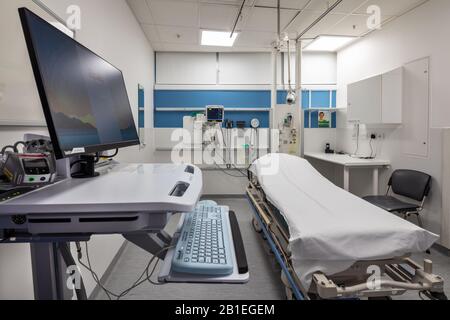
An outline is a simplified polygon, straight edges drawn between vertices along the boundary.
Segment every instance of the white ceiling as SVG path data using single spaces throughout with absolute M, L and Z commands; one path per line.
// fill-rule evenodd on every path
M 155 51 L 267 51 L 271 49 L 271 45 L 277 38 L 277 12 L 276 8 L 277 0 L 246 0 L 244 8 L 236 29 L 239 35 L 233 48 L 204 47 L 200 45 L 200 34 L 202 29 L 213 30 L 231 31 L 243 0 L 127 0 Z M 367 8 L 371 5 L 377 5 L 381 8 L 382 20 L 383 25 L 393 20 L 428 0 L 344 0 L 332 12 L 303 36 L 305 38 L 314 38 L 321 34 L 336 35 L 358 36 L 362 37 L 370 32 L 366 23 L 368 19 Z M 337 0 L 281 0 L 281 28 L 283 32 L 288 32 L 291 38 L 295 38 L 322 14 L 322 13 Z

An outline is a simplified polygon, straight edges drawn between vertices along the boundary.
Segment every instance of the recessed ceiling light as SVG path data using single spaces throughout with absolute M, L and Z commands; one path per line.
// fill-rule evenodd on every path
M 342 48 L 356 39 L 358 37 L 340 36 L 319 36 L 304 48 L 304 51 L 318 51 L 335 52 Z
M 202 31 L 202 36 L 201 45 L 206 46 L 218 46 L 231 47 L 233 46 L 236 39 L 237 39 L 238 33 L 234 33 L 230 38 L 231 32 L 209 31 L 204 31 L 206 30 Z

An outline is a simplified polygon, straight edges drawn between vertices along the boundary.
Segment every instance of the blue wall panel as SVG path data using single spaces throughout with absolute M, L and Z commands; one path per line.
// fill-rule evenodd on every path
M 331 126 L 332 128 L 336 128 L 337 126 L 337 113 L 335 112 L 333 112 L 331 116 Z
M 302 91 L 302 103 L 303 109 L 308 109 L 309 107 L 309 99 L 310 93 L 311 92 L 303 90 L 305 91 Z M 286 104 L 287 92 L 288 91 L 278 91 L 277 96 L 277 103 L 280 104 Z
M 310 112 L 305 110 L 304 112 L 304 116 L 305 128 L 309 128 L 310 126 L 310 119 L 309 114 Z
M 271 104 L 271 96 L 270 91 L 227 91 L 187 90 L 154 90 L 154 103 L 156 108 L 204 108 L 208 105 L 222 105 L 227 108 L 256 108 L 261 107 L 268 108 Z
M 312 91 L 311 94 L 312 94 L 311 101 L 311 108 L 329 108 L 330 106 L 330 91 Z
M 138 121 L 139 123 L 139 128 L 144 128 L 145 126 L 145 115 L 144 111 L 139 111 Z
M 311 121 L 310 128 L 319 128 L 318 117 L 319 113 L 317 111 L 313 111 L 312 113 L 311 111 Z
M 305 109 L 309 109 L 310 107 L 310 91 L 303 91 L 302 96 L 302 108 Z

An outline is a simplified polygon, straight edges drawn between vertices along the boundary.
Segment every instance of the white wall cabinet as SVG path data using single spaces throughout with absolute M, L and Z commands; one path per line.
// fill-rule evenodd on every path
M 402 124 L 403 94 L 403 68 L 399 68 L 390 72 L 354 83 L 348 85 L 348 121 L 357 121 L 364 124 Z

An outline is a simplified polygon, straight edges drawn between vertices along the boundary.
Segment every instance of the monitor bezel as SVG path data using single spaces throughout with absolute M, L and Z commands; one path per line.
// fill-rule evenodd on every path
M 27 8 L 23 7 L 18 9 L 21 22 L 34 75 L 36 83 L 48 129 L 52 143 L 56 159 L 62 159 L 81 155 L 92 154 L 105 151 L 133 146 L 140 145 L 139 137 L 136 125 L 136 121 L 134 125 L 138 139 L 119 142 L 108 144 L 104 144 L 75 147 L 74 149 L 79 149 L 83 148 L 85 152 L 70 153 L 69 155 L 70 150 L 62 150 L 59 141 L 58 135 L 54 123 L 50 106 L 48 99 L 42 74 L 39 66 L 37 54 L 31 33 L 31 28 L 28 19 L 27 14 L 30 14 L 36 17 L 78 45 L 87 50 L 113 67 L 119 72 L 122 78 L 127 99 L 131 114 L 132 110 L 129 100 L 129 96 L 125 84 L 124 76 L 122 71 L 100 56 L 88 48 L 55 27 Z M 132 113 L 133 121 L 135 120 Z

